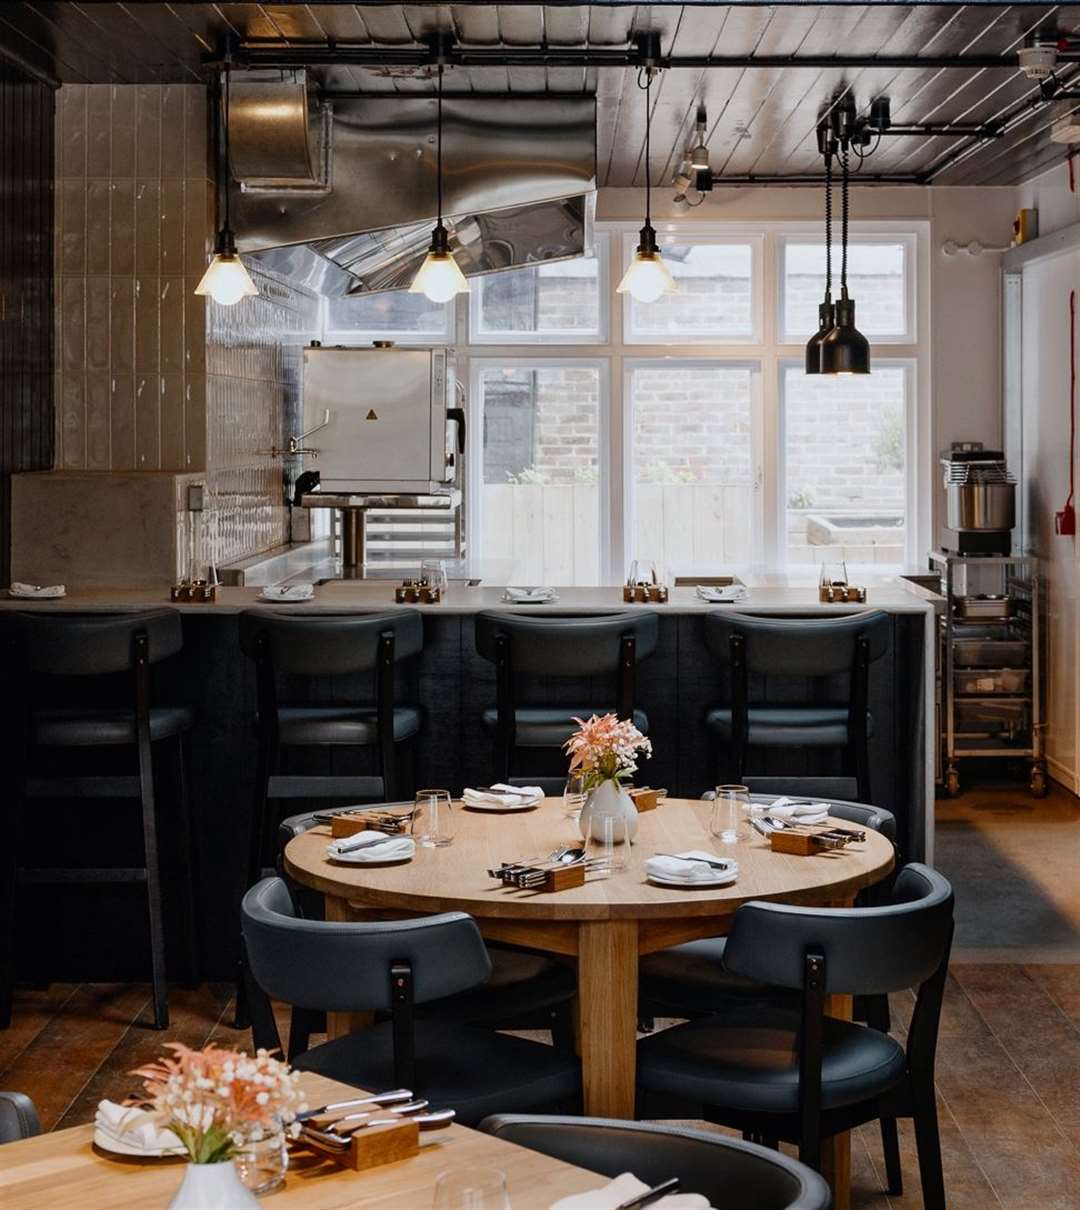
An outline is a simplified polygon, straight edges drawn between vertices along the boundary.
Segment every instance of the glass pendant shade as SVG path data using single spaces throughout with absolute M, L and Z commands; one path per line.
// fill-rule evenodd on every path
M 632 260 L 617 288 L 617 293 L 628 293 L 637 301 L 645 303 L 655 302 L 663 295 L 678 292 L 678 286 L 662 257 L 656 242 L 655 231 L 647 224 L 641 230 L 639 243 Z
M 819 329 L 810 339 L 807 343 L 805 353 L 805 372 L 809 375 L 822 373 L 821 350 L 825 336 L 835 327 L 835 308 L 831 301 L 826 300 L 819 305 Z
M 865 374 L 870 373 L 870 347 L 867 338 L 860 333 L 855 325 L 855 302 L 847 297 L 845 289 L 843 296 L 835 305 L 835 326 L 823 337 L 820 347 L 820 373 L 836 375 Z
M 434 303 L 444 303 L 461 293 L 470 293 L 468 282 L 457 263 L 451 250 L 445 228 L 440 225 L 435 230 L 429 252 L 409 287 L 409 293 L 421 293 Z
M 208 267 L 194 292 L 197 296 L 208 296 L 221 305 L 232 306 L 243 298 L 257 295 L 258 291 L 236 251 L 235 242 L 229 230 L 223 227 L 216 241 L 214 254 Z

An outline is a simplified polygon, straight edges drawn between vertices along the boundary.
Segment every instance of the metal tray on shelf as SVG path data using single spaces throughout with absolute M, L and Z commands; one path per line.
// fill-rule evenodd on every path
M 1014 600 L 1008 596 L 992 594 L 969 595 L 955 597 L 954 605 L 955 615 L 958 621 L 969 621 L 976 622 L 997 620 L 1006 621 L 1013 615 Z
M 1028 694 L 1031 686 L 1031 669 L 1020 667 L 1010 667 L 992 668 L 979 667 L 977 668 L 957 668 L 954 672 L 954 681 L 957 694 L 961 696 L 1006 695 Z
M 958 638 L 953 641 L 953 656 L 956 667 L 995 668 L 1028 666 L 1029 644 L 1025 639 L 974 637 Z

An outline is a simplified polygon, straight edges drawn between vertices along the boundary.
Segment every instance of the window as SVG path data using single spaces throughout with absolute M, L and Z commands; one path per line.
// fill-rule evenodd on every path
M 660 237 L 663 257 L 679 286 L 679 292 L 645 304 L 624 295 L 625 337 L 626 343 L 753 343 L 759 330 L 755 263 L 758 259 L 759 241 L 736 242 L 701 239 L 692 243 L 678 242 L 671 237 Z M 638 238 L 629 235 L 624 242 L 624 263 L 628 264 Z
M 631 410 L 631 510 L 630 557 L 648 560 L 668 572 L 684 573 L 714 571 L 718 565 L 746 562 L 751 558 L 757 508 L 753 487 L 755 399 L 759 375 L 757 365 L 659 361 L 629 363 L 625 396 Z
M 565 261 L 518 268 L 490 274 L 473 280 L 470 298 L 470 336 L 473 343 L 501 343 L 506 344 L 551 343 L 596 344 L 606 339 L 606 295 L 599 290 L 601 281 L 606 282 L 606 236 L 596 236 L 596 255 Z
M 602 583 L 601 493 L 606 490 L 602 441 L 606 363 L 547 359 L 528 362 L 473 362 L 473 394 L 481 419 L 479 484 L 472 500 L 480 547 L 485 560 L 505 560 L 512 564 L 512 582 L 555 585 Z
M 914 343 L 914 276 L 911 270 L 913 239 L 905 237 L 875 240 L 860 237 L 849 242 L 848 267 L 849 292 L 856 303 L 856 324 L 863 333 L 879 342 Z M 804 343 L 818 328 L 818 308 L 823 296 L 825 281 L 825 242 L 790 238 L 781 242 L 781 338 L 783 342 Z M 839 295 L 840 265 L 838 244 L 833 245 L 833 298 Z
M 787 563 L 904 564 L 908 535 L 908 469 L 910 436 L 910 365 L 878 359 L 870 376 L 806 376 L 801 365 L 788 363 L 782 369 L 785 547 Z
M 376 340 L 392 340 L 399 343 L 426 344 L 448 343 L 452 341 L 454 311 L 452 304 L 433 303 L 421 294 L 411 294 L 406 289 L 386 292 L 325 299 L 324 330 L 327 342 L 354 344 L 364 344 Z

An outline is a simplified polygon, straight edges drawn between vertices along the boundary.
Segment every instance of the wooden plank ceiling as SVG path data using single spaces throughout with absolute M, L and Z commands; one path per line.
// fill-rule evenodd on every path
M 1080 33 L 1080 5 L 1014 4 L 660 4 L 547 5 L 521 4 L 208 3 L 87 0 L 23 0 L 0 5 L 0 45 L 20 60 L 64 82 L 195 82 L 206 78 L 203 60 L 225 37 L 271 39 L 284 44 L 342 42 L 373 47 L 418 47 L 426 35 L 444 29 L 465 47 L 626 48 L 640 32 L 659 31 L 663 55 L 866 57 L 865 67 L 802 66 L 683 69 L 664 71 L 653 86 L 653 183 L 667 182 L 686 145 L 699 101 L 707 105 L 713 171 L 731 174 L 803 174 L 819 170 L 813 131 L 821 105 L 850 90 L 861 113 L 875 96 L 889 96 L 894 123 L 971 122 L 1012 117 L 1006 137 L 985 143 L 953 137 L 888 137 L 865 163 L 868 174 L 930 174 L 935 184 L 1009 184 L 1029 178 L 1061 158 L 1063 150 L 1049 141 L 1050 107 L 1026 107 L 1036 89 L 1014 66 L 952 68 L 875 66 L 876 55 L 992 55 L 1014 53 L 1034 30 Z M 620 187 L 642 184 L 645 102 L 634 67 L 483 66 L 453 67 L 446 76 L 448 90 L 500 94 L 543 91 L 595 93 L 598 99 L 598 159 L 601 184 Z M 328 66 L 314 72 L 324 88 L 377 94 L 429 92 L 433 86 L 428 70 L 415 67 Z

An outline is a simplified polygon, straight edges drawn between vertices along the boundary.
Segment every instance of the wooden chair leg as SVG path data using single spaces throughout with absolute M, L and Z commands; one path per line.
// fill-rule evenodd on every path
M 142 816 L 148 916 L 150 939 L 154 1018 L 154 1028 L 161 1030 L 168 1028 L 169 1022 L 161 885 L 151 748 L 148 738 L 138 746 L 140 797 Z
M 188 785 L 186 753 L 183 733 L 176 736 L 175 750 L 178 810 L 181 833 L 181 857 L 183 868 L 181 875 L 184 889 L 185 933 L 187 952 L 187 978 L 191 987 L 198 987 L 201 976 L 196 886 L 197 870 Z
M 291 1010 L 287 1056 L 290 1063 L 310 1049 L 310 1038 L 313 1033 L 322 1033 L 326 1031 L 326 1021 L 324 1012 L 295 1007 Z
M 902 1171 L 896 1118 L 881 1117 L 880 1128 L 887 1183 L 887 1193 L 892 1196 L 901 1196 L 903 1191 Z
M 916 1095 L 913 1115 L 922 1190 L 924 1210 L 946 1210 L 939 1129 L 935 1102 L 932 1088 L 928 1095 Z
M 246 957 L 246 950 L 241 939 L 241 978 L 245 991 L 245 998 L 250 1009 L 252 1044 L 255 1049 L 265 1049 L 273 1053 L 282 1053 L 282 1046 L 269 996 L 257 985 L 251 973 Z

